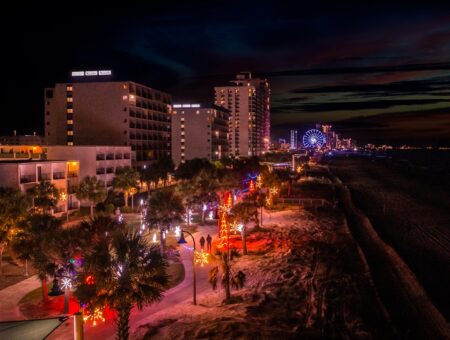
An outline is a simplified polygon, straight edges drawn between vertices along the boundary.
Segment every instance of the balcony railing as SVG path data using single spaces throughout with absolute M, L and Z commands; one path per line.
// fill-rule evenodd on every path
M 79 177 L 78 176 L 78 172 L 74 171 L 69 171 L 68 173 L 68 177 L 71 178 Z
M 36 175 L 32 174 L 34 175 L 22 175 L 20 178 L 20 182 L 21 184 L 28 183 L 36 182 Z
M 63 172 L 54 172 L 53 175 L 53 179 L 56 180 L 65 179 L 65 173 Z
M 39 175 L 38 176 L 38 181 L 46 181 L 50 180 L 51 176 L 51 174 L 49 173 L 43 173 Z

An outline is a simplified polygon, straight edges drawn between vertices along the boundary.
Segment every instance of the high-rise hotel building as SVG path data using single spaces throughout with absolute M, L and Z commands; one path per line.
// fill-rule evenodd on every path
M 137 168 L 163 157 L 171 157 L 171 95 L 131 81 L 83 81 L 68 83 L 58 83 L 52 88 L 45 89 L 45 140 L 48 145 L 84 145 L 131 146 L 133 158 L 131 163 Z
M 243 72 L 238 74 L 235 80 L 230 81 L 230 85 L 226 86 L 219 86 L 215 87 L 215 104 L 226 108 L 230 111 L 229 130 L 229 135 L 230 155 L 237 157 L 259 156 L 269 149 L 270 141 L 270 88 L 267 80 L 259 78 L 252 78 L 251 73 L 247 72 Z
M 189 104 L 173 104 L 172 129 L 172 158 L 175 164 L 177 165 L 193 158 L 205 158 L 211 161 L 229 157 L 228 134 L 229 112 L 227 109 L 213 105 Z

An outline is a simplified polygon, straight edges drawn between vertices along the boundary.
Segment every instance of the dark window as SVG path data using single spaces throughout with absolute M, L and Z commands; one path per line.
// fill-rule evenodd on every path
M 53 90 L 47 90 L 46 93 L 46 98 L 53 98 Z M 47 102 L 48 104 L 50 103 L 48 102 Z
M 51 124 L 50 123 L 49 120 L 46 124 L 47 126 Z
M 50 115 L 50 112 L 48 111 L 45 113 L 48 115 Z

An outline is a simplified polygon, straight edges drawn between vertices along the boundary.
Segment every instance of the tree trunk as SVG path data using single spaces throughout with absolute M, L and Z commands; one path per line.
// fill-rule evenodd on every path
M 46 302 L 48 301 L 48 291 L 46 278 L 45 278 L 41 280 L 42 288 L 43 301 Z
M 165 245 L 165 238 L 163 236 L 164 231 L 161 228 L 160 231 L 160 239 L 161 251 L 164 256 L 166 248 Z
M 124 194 L 125 203 L 125 207 L 128 207 L 128 192 L 125 191 Z
M 131 308 L 131 304 L 127 304 L 129 305 L 122 306 L 117 309 L 118 313 L 117 326 L 117 340 L 128 340 L 129 336 L 129 320 Z
M 242 233 L 243 247 L 243 255 L 247 255 L 247 251 L 246 238 L 246 227 L 247 226 L 243 225 Z
M 134 196 L 135 195 L 131 194 L 131 208 L 134 209 Z
M 231 298 L 230 279 L 230 268 L 229 261 L 227 258 L 227 263 L 225 267 L 225 280 L 226 298 L 226 302 L 227 304 L 231 303 Z
M 203 210 L 203 206 L 202 209 L 202 225 L 206 224 L 205 223 L 205 216 L 206 212 L 207 211 Z
M 4 244 L 0 245 L 0 276 L 4 275 L 3 274 L 3 255 L 4 245 L 2 245 Z
M 23 275 L 28 276 L 29 276 L 28 269 L 28 261 L 29 260 L 25 259 L 25 274 Z
M 260 223 L 261 228 L 263 225 L 263 206 L 261 206 L 261 210 Z
M 91 201 L 90 208 L 90 214 L 91 218 L 94 218 L 94 205 Z

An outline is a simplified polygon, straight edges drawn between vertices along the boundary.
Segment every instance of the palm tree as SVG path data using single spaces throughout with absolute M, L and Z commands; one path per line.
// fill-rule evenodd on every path
M 101 240 L 105 238 L 111 237 L 113 231 L 117 229 L 119 225 L 118 220 L 109 216 L 101 216 L 96 216 L 88 221 L 82 221 L 79 226 L 83 234 L 85 239 L 89 240 L 88 244 L 83 245 L 83 250 L 87 251 L 93 247 L 97 243 Z
M 134 168 L 130 167 L 124 167 L 116 170 L 115 176 L 113 180 L 113 186 L 116 190 L 124 193 L 125 205 L 128 208 L 128 198 L 131 194 L 132 198 L 132 208 L 133 206 L 133 196 L 137 191 L 139 178 L 139 174 Z
M 213 171 L 203 170 L 194 178 L 193 185 L 194 187 L 196 200 L 202 205 L 210 202 L 217 201 L 218 197 L 216 192 L 219 188 L 220 184 L 218 177 L 214 176 Z M 205 212 L 202 208 L 202 224 L 204 224 L 205 218 Z
M 42 283 L 43 299 L 47 301 L 47 279 L 48 275 L 53 275 L 56 269 L 56 264 L 50 253 L 52 249 L 52 243 L 55 237 L 61 229 L 61 222 L 52 216 L 47 214 L 36 214 L 30 216 L 20 224 L 21 230 L 17 238 L 13 241 L 12 246 L 13 250 L 17 253 L 20 258 L 30 260 L 37 272 L 38 276 Z
M 234 275 L 233 275 L 231 279 L 231 283 L 232 287 L 236 289 L 236 290 L 241 289 L 244 287 L 246 280 L 246 275 L 244 272 L 240 271 L 237 271 L 239 272 Z
M 231 303 L 231 290 L 232 268 L 232 262 L 235 258 L 241 255 L 234 249 L 229 249 L 228 247 L 227 251 L 221 251 L 217 249 L 215 255 L 215 256 L 219 261 L 222 271 L 222 281 L 221 279 L 222 286 L 226 291 L 226 302 L 227 304 Z M 210 282 L 214 289 L 217 283 L 217 279 L 214 282 L 214 273 L 219 269 L 212 268 L 210 271 Z M 215 276 L 217 277 L 217 272 Z
M 79 200 L 85 199 L 90 201 L 90 215 L 92 219 L 94 216 L 94 205 L 104 201 L 106 199 L 107 195 L 106 187 L 103 181 L 98 180 L 96 176 L 88 177 L 87 175 L 80 183 L 76 191 L 76 195 Z
M 43 181 L 28 190 L 28 192 L 32 198 L 34 206 L 39 208 L 45 213 L 46 213 L 57 204 L 59 195 L 58 189 L 55 186 L 55 185 L 48 181 Z
M 2 274 L 2 269 L 3 253 L 9 242 L 13 239 L 15 234 L 18 232 L 17 227 L 20 222 L 24 219 L 29 206 L 28 201 L 24 195 L 18 190 L 10 188 L 6 188 L 0 187 L 0 277 Z
M 148 206 L 146 218 L 150 228 L 158 228 L 160 233 L 160 240 L 163 253 L 165 253 L 165 240 L 163 233 L 173 224 L 181 221 L 184 208 L 180 196 L 176 194 L 172 188 L 165 188 L 165 189 L 154 191 L 150 197 L 148 202 Z
M 125 230 L 117 230 L 111 239 L 105 239 L 96 245 L 93 250 L 85 258 L 85 262 L 75 294 L 80 301 L 86 304 L 87 308 L 91 310 L 107 305 L 118 312 L 117 327 L 117 339 L 122 340 L 129 339 L 129 319 L 131 310 L 135 305 L 141 310 L 143 306 L 158 301 L 163 297 L 163 293 L 168 284 L 167 263 L 157 246 L 149 246 L 143 238 L 137 233 Z M 86 282 L 86 278 L 89 274 L 94 278 L 93 282 Z
M 247 256 L 246 233 L 247 235 L 246 226 L 252 219 L 253 221 L 257 212 L 256 206 L 251 202 L 247 201 L 243 201 L 238 203 L 232 208 L 230 218 L 230 223 L 237 224 L 242 223 L 242 231 L 241 231 L 243 246 L 243 254 Z

